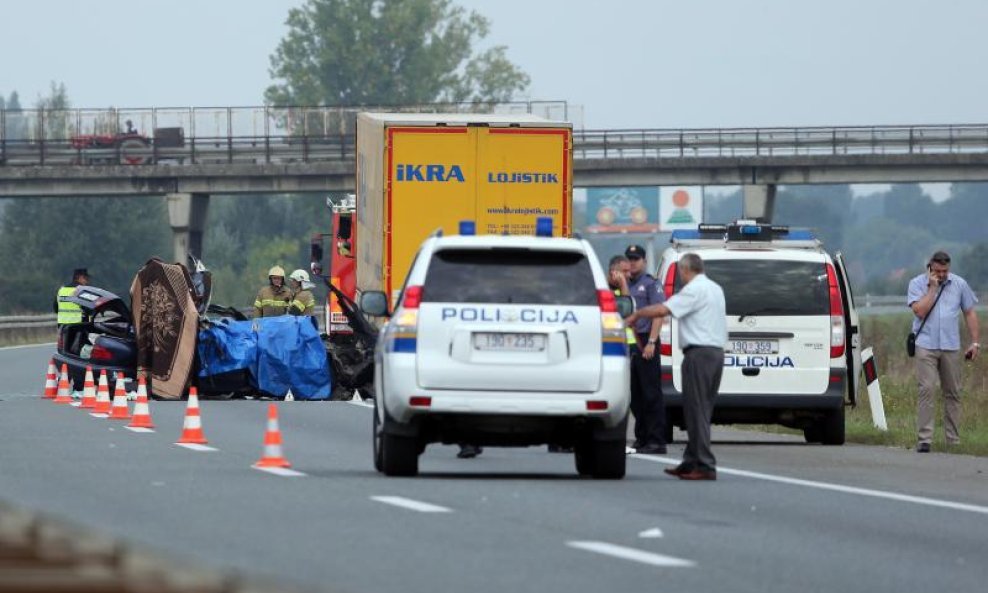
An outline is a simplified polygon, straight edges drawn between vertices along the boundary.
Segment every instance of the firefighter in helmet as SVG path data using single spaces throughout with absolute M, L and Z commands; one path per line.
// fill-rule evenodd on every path
M 269 284 L 261 288 L 257 294 L 254 305 L 254 318 L 269 317 L 287 314 L 292 300 L 292 295 L 285 283 L 285 272 L 282 267 L 276 265 L 271 268 L 268 273 Z
M 310 281 L 308 273 L 302 269 L 296 269 L 289 277 L 289 283 L 293 297 L 289 307 L 289 313 L 293 315 L 309 317 L 318 331 L 318 323 L 315 316 L 315 298 L 311 290 L 315 285 Z

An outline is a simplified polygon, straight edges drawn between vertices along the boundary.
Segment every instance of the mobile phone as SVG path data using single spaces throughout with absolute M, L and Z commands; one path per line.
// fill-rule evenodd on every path
M 974 355 L 974 351 L 972 350 L 970 350 L 965 353 L 965 359 L 970 360 L 972 360 Z

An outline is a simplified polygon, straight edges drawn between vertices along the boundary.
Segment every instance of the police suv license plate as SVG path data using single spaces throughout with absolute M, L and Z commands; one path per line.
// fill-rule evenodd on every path
M 779 351 L 778 340 L 731 340 L 727 353 L 736 354 L 777 354 Z
M 540 352 L 546 349 L 546 336 L 542 334 L 524 333 L 478 332 L 473 334 L 473 342 L 475 350 L 514 352 Z

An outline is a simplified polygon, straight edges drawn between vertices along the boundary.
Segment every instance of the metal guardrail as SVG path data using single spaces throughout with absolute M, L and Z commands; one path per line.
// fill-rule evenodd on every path
M 4 316 L 0 316 L 0 331 L 24 329 L 42 327 L 49 327 L 53 329 L 56 327 L 57 316 L 54 314 L 44 314 L 42 315 Z
M 408 106 L 310 107 L 237 107 L 43 110 L 0 110 L 0 166 L 189 164 L 316 162 L 350 160 L 354 157 L 356 118 L 360 110 L 417 113 L 453 112 L 466 113 L 536 114 L 550 119 L 569 120 L 570 111 L 566 101 L 526 101 L 501 103 L 443 103 Z
M 532 101 L 500 104 L 469 103 L 404 106 L 325 107 L 243 107 L 41 110 L 0 111 L 0 166 L 75 165 L 210 164 L 350 161 L 354 158 L 356 114 L 361 111 L 376 110 L 417 113 L 440 112 L 481 113 L 531 113 L 551 119 L 569 120 L 570 110 L 566 101 Z M 953 125 L 801 127 L 681 129 L 578 130 L 574 132 L 574 158 L 583 160 L 637 158 L 664 159 L 895 155 L 988 154 L 988 124 L 961 124 Z

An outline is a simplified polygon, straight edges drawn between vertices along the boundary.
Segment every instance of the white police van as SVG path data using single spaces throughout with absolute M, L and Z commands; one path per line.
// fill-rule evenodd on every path
M 732 225 L 699 225 L 698 230 L 675 231 L 657 269 L 667 297 L 682 288 L 676 265 L 683 253 L 694 252 L 702 258 L 707 276 L 721 285 L 725 293 L 729 339 L 725 352 L 725 367 L 713 414 L 714 424 L 749 423 L 779 424 L 803 430 L 807 441 L 840 446 L 845 441 L 844 406 L 854 404 L 861 364 L 858 319 L 841 253 L 830 256 L 810 231 L 739 220 Z M 665 320 L 660 336 L 663 392 L 667 411 L 666 437 L 672 439 L 672 425 L 684 426 L 682 407 L 681 353 L 676 320 Z
M 472 221 L 461 223 L 460 236 L 433 235 L 422 244 L 412 264 L 395 310 L 381 331 L 375 354 L 374 464 L 377 470 L 389 475 L 416 475 L 419 456 L 429 443 L 511 447 L 547 444 L 574 447 L 577 472 L 598 478 L 619 479 L 625 475 L 625 444 L 630 395 L 629 364 L 620 304 L 630 314 L 630 299 L 615 297 L 589 242 L 574 238 L 551 238 L 552 219 L 538 219 L 536 236 L 475 236 Z M 378 291 L 361 294 L 361 308 L 369 315 L 386 315 L 386 296 Z

